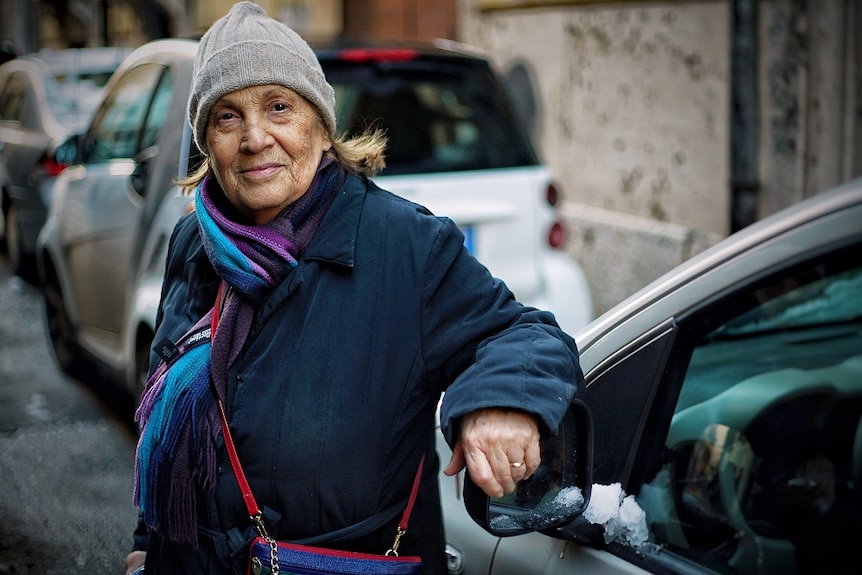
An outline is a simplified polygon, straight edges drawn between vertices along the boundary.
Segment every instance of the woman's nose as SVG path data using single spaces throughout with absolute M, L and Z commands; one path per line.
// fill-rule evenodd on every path
M 241 144 L 242 151 L 249 153 L 256 153 L 261 151 L 272 144 L 274 140 L 269 131 L 266 122 L 254 118 L 245 120 L 244 127 L 243 138 Z

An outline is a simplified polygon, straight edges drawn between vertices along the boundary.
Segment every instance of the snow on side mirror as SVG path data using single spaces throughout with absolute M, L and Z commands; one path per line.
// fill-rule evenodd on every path
M 499 498 L 490 497 L 474 484 L 467 472 L 464 483 L 464 496 L 466 509 L 473 520 L 486 531 L 497 536 L 512 536 L 524 533 L 549 529 L 569 522 L 586 510 L 590 495 L 592 460 L 592 427 L 590 411 L 584 403 L 576 399 L 572 403 L 556 433 L 541 440 L 541 465 L 531 477 L 518 483 L 514 492 Z

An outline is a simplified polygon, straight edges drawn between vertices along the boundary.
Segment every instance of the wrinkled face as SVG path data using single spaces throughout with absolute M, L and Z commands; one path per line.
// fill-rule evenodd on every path
M 257 224 L 266 223 L 305 193 L 311 182 L 324 152 L 330 149 L 331 142 L 315 108 L 300 95 L 282 85 L 265 85 L 245 88 L 226 94 L 211 107 L 207 123 L 206 138 L 212 167 L 218 181 L 230 202 L 244 215 Z

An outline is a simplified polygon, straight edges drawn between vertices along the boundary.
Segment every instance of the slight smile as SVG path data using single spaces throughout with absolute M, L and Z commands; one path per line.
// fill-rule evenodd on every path
M 282 164 L 274 164 L 266 164 L 242 170 L 239 172 L 244 176 L 251 179 L 264 179 L 274 174 L 282 168 Z

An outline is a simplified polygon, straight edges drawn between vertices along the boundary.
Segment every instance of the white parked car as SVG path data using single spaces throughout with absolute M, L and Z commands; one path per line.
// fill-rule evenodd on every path
M 93 47 L 57 50 L 42 50 L 13 59 L 0 66 L 0 248 L 5 249 L 12 271 L 30 280 L 35 279 L 36 270 L 34 253 L 38 234 L 46 219 L 51 200 L 51 189 L 55 178 L 65 166 L 54 154 L 56 149 L 69 135 L 78 133 L 85 128 L 101 97 L 104 85 L 130 50 L 117 47 Z
M 383 187 L 426 206 L 437 214 L 451 217 L 464 230 L 466 244 L 494 275 L 504 280 L 522 302 L 554 312 L 563 328 L 573 333 L 592 318 L 592 301 L 582 269 L 565 251 L 565 228 L 555 208 L 559 198 L 549 170 L 539 162 L 486 58 L 435 46 L 355 48 L 317 48 L 326 76 L 335 88 L 339 130 L 351 132 L 376 122 L 387 131 L 390 141 L 386 168 L 376 180 Z M 191 74 L 190 58 L 195 43 L 184 40 L 169 66 L 172 93 L 160 92 L 153 98 L 128 92 L 129 103 L 146 107 L 151 98 L 158 106 L 161 131 L 149 133 L 133 122 L 143 114 L 114 114 L 124 102 L 110 95 L 134 79 L 133 68 L 139 68 L 147 55 L 171 48 L 159 40 L 143 48 L 122 67 L 123 80 L 118 78 L 84 139 L 78 162 L 62 175 L 58 201 L 40 241 L 50 338 L 62 366 L 74 369 L 87 362 L 110 368 L 136 396 L 147 373 L 168 241 L 176 221 L 189 207 L 189 200 L 170 185 L 171 179 L 185 175 L 197 156 L 183 112 Z M 99 130 L 106 118 L 115 118 L 130 144 L 119 157 L 103 157 Z M 159 138 L 149 147 L 132 146 L 135 133 Z M 143 188 L 141 175 L 149 177 Z

